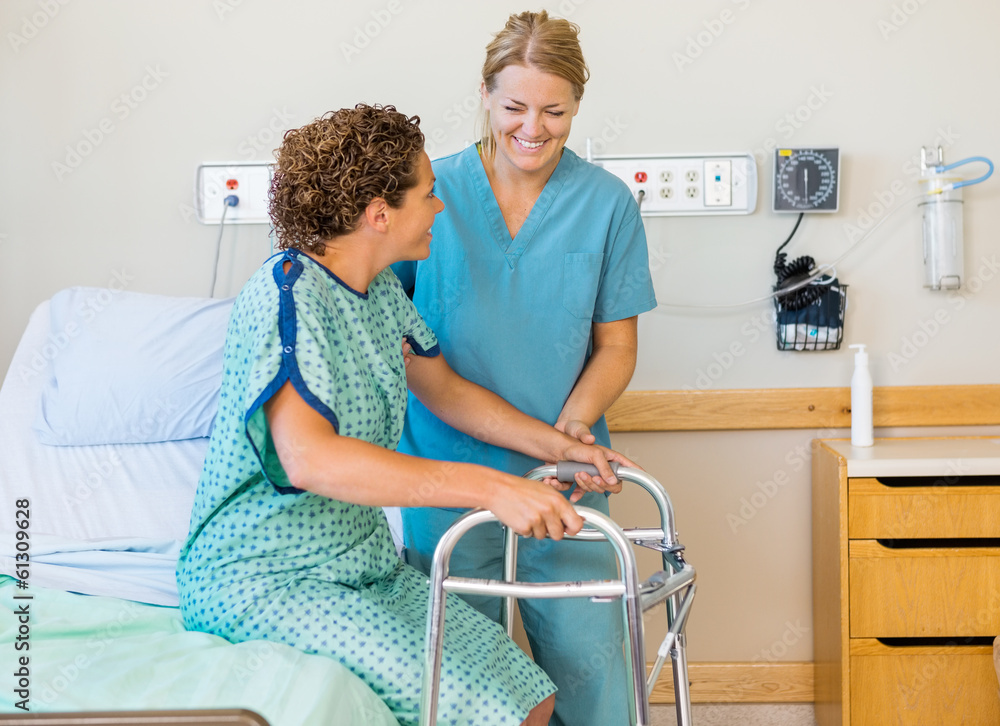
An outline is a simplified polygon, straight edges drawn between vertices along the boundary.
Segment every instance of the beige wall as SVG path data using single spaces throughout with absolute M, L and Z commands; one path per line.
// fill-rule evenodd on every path
M 106 285 L 118 275 L 134 290 L 183 295 L 206 294 L 218 228 L 200 226 L 189 214 L 194 170 L 201 161 L 269 160 L 278 129 L 302 124 L 327 110 L 361 101 L 389 103 L 421 116 L 433 156 L 455 151 L 471 138 L 482 48 L 516 4 L 494 0 L 363 0 L 359 2 L 234 0 L 73 0 L 4 0 L 0 5 L 0 260 L 0 367 L 5 367 L 32 308 L 68 285 Z M 850 225 L 861 226 L 886 189 L 917 193 L 912 164 L 922 145 L 943 142 L 948 161 L 981 154 L 1000 160 L 997 29 L 1000 5 L 982 0 L 723 1 L 559 0 L 540 4 L 579 23 L 592 75 L 569 145 L 582 153 L 587 136 L 601 140 L 606 153 L 760 152 L 758 212 L 748 217 L 649 219 L 647 225 L 655 283 L 662 304 L 734 303 L 767 294 L 774 252 L 794 220 L 770 212 L 768 144 L 840 146 L 844 158 L 840 213 L 807 218 L 788 252 L 831 262 L 850 247 Z M 809 530 L 808 469 L 797 453 L 817 431 L 622 435 L 615 441 L 668 485 L 677 504 L 680 530 L 702 582 L 691 626 L 691 658 L 698 660 L 765 660 L 784 638 L 780 659 L 810 659 Z M 851 286 L 846 338 L 870 344 L 876 384 L 997 383 L 998 242 L 1000 181 L 966 189 L 966 260 L 973 287 L 959 295 L 922 290 L 919 214 L 912 200 L 839 265 L 838 274 Z M 641 353 L 632 388 L 846 386 L 852 365 L 849 352 L 778 353 L 771 338 L 767 303 L 720 310 L 663 307 L 641 318 Z M 270 248 L 264 227 L 226 229 L 219 290 L 232 295 Z M 729 516 L 780 470 L 790 476 L 768 503 L 734 531 Z M 88 148 L 90 152 L 68 158 L 67 146 Z

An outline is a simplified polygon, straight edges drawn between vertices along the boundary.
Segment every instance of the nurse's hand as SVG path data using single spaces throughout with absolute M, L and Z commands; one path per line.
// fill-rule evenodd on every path
M 585 444 L 595 444 L 596 438 L 591 432 L 589 427 L 585 422 L 578 420 L 568 420 L 566 421 L 557 421 L 554 426 L 557 430 L 575 438 Z
M 576 490 L 570 495 L 570 501 L 575 503 L 588 492 L 621 493 L 622 485 L 609 466 L 609 462 L 616 462 L 623 466 L 642 469 L 637 464 L 618 452 L 602 446 L 571 442 L 560 457 L 562 460 L 593 464 L 598 470 L 598 476 L 592 476 L 584 472 L 577 472 L 574 479 Z M 560 491 L 566 491 L 572 487 L 574 483 L 564 483 L 552 478 L 545 478 L 545 483 Z
M 412 348 L 408 341 L 408 339 L 404 336 L 402 339 L 402 348 L 404 359 L 404 367 L 408 367 L 411 360 Z

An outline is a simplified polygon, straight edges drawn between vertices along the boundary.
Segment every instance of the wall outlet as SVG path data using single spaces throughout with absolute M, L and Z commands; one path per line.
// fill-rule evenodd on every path
M 749 214 L 755 212 L 757 195 L 757 173 L 755 160 L 751 154 L 736 154 L 600 156 L 592 158 L 593 163 L 604 168 L 625 182 L 635 198 L 639 199 L 641 190 L 640 212 L 643 216 Z
M 225 210 L 225 224 L 254 224 L 271 223 L 268 212 L 269 196 L 273 165 L 261 162 L 218 162 L 200 164 L 197 170 L 195 185 L 195 208 L 198 221 L 204 224 L 217 224 L 221 223 L 226 196 L 235 195 L 240 203 Z

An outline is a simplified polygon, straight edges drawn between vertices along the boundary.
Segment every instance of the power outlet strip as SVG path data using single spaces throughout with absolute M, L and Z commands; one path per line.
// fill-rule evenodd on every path
M 757 195 L 757 175 L 754 157 L 748 154 L 667 155 L 605 156 L 592 157 L 592 161 L 624 181 L 638 202 L 642 216 L 693 215 L 720 215 L 749 214 L 755 212 Z

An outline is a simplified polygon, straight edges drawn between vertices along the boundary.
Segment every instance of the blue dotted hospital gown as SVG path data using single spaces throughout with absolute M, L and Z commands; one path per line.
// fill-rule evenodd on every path
M 350 288 L 324 267 L 294 250 L 273 257 L 253 276 L 237 298 L 227 332 L 220 406 L 193 508 L 191 530 L 180 557 L 178 579 L 183 616 L 189 629 L 214 633 L 235 642 L 265 638 L 336 659 L 365 681 L 404 725 L 418 723 L 428 592 L 426 577 L 398 559 L 382 509 L 339 501 L 293 488 L 279 465 L 262 406 L 289 379 L 302 397 L 344 434 L 395 450 L 401 433 L 407 396 L 401 338 L 407 335 L 417 355 L 437 355 L 437 343 L 389 269 L 379 274 L 364 295 Z M 446 724 L 516 724 L 556 688 L 498 626 L 453 595 L 448 600 L 439 717 Z

